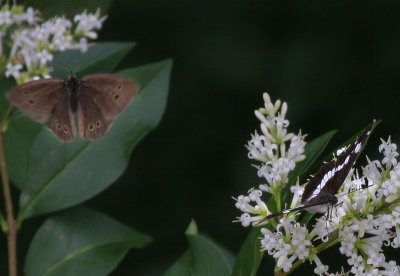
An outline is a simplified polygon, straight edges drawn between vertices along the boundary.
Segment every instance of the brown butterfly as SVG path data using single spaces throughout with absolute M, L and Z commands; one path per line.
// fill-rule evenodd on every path
M 55 78 L 42 79 L 30 81 L 14 88 L 7 92 L 6 96 L 8 100 L 25 112 L 34 120 L 41 123 L 45 123 L 52 132 L 61 140 L 66 142 L 70 142 L 74 140 L 76 133 L 76 129 L 74 119 L 74 114 L 77 114 L 78 127 L 80 136 L 87 140 L 96 140 L 107 132 L 114 119 L 129 103 L 136 94 L 138 90 L 137 83 L 127 78 L 118 75 L 110 74 L 97 74 L 89 75 L 79 79 L 71 72 L 69 78 L 70 79 L 66 80 Z

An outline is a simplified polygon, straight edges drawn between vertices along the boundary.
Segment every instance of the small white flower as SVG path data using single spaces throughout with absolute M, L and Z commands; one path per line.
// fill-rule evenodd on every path
M 371 161 L 368 159 L 368 164 L 363 170 L 364 175 L 374 184 L 380 183 L 381 178 L 381 174 L 380 169 L 382 169 L 382 167 L 381 163 L 377 160 Z
M 30 25 L 32 25 L 41 19 L 36 15 L 38 15 L 38 11 L 33 9 L 32 7 L 28 7 L 25 13 L 19 14 L 14 14 L 13 17 L 14 21 L 17 23 L 27 22 Z
M 102 25 L 102 24 L 106 18 L 107 17 L 104 17 L 100 18 L 100 12 L 101 11 L 97 10 L 96 14 L 87 14 L 86 11 L 81 14 L 75 16 L 74 19 L 75 22 L 79 22 L 76 28 L 76 32 L 83 32 L 85 36 L 86 36 L 92 39 L 96 39 L 97 38 L 97 34 L 92 30 L 97 29 L 101 29 Z
M 382 144 L 379 147 L 379 152 L 382 152 L 382 150 L 385 157 L 382 161 L 382 164 L 386 164 L 390 166 L 392 165 L 396 166 L 397 164 L 396 156 L 397 158 L 399 154 L 396 150 L 398 149 L 397 148 L 396 144 L 392 143 L 390 137 L 389 137 L 387 141 L 382 140 Z
M 249 151 L 248 156 L 250 159 L 254 159 L 263 162 L 267 162 L 270 160 L 274 159 L 275 153 L 275 152 L 278 148 L 276 144 L 272 144 L 264 135 L 259 136 L 257 132 L 252 136 L 252 138 L 248 143 L 247 148 Z
M 304 140 L 304 136 L 302 136 L 294 135 L 291 140 L 291 141 L 287 156 L 288 158 L 294 160 L 296 163 L 305 159 L 305 155 L 303 154 L 305 149 L 305 146 L 306 144 Z
M 316 254 L 313 260 L 317 266 L 314 270 L 315 273 L 319 275 L 321 275 L 325 273 L 327 273 L 327 272 L 329 268 L 327 265 L 323 265 L 321 261 L 317 256 Z
M 296 226 L 293 232 L 292 241 L 292 245 L 294 245 L 295 249 L 295 255 L 297 255 L 298 259 L 302 260 L 306 259 L 309 255 L 310 250 L 309 247 L 311 245 L 311 241 L 307 239 L 307 235 L 308 231 L 305 227 L 300 227 L 300 225 L 296 223 Z
M 42 42 L 44 43 L 48 42 L 51 32 L 52 26 L 50 22 L 45 22 L 43 25 L 35 27 L 34 29 L 30 31 L 30 34 L 28 38 L 32 40 L 33 41 L 35 41 L 34 44 L 38 44 L 38 42 Z
M 245 227 L 249 226 L 252 222 L 257 221 L 247 213 L 243 213 L 240 218 L 240 220 L 242 224 L 243 227 Z
M 79 43 L 75 45 L 72 47 L 70 48 L 76 48 L 78 49 L 83 53 L 87 52 L 89 46 L 88 41 L 86 37 L 82 37 L 82 39 L 81 37 Z
M 290 208 L 293 208 L 299 204 L 301 200 L 301 197 L 304 191 L 304 187 L 300 186 L 299 184 L 299 180 L 297 180 L 296 184 L 290 187 L 290 189 L 293 194 L 292 202 L 291 203 Z
M 12 76 L 16 79 L 19 79 L 20 75 L 20 70 L 24 67 L 20 64 L 17 64 L 13 65 L 12 63 L 8 63 L 7 66 L 7 71 L 5 72 L 5 76 L 8 77 Z
M 277 266 L 280 267 L 281 267 L 284 272 L 288 272 L 292 266 L 293 264 L 294 259 L 295 261 L 295 256 L 290 256 L 292 257 L 288 258 L 287 255 L 283 255 L 278 259 Z
M 0 27 L 1 25 L 10 26 L 12 23 L 13 25 L 13 22 L 11 18 L 11 12 L 7 10 L 7 11 L 0 12 Z
M 37 53 L 36 57 L 39 61 L 40 59 L 40 64 L 43 66 L 47 64 L 48 61 L 52 61 L 53 57 L 53 55 L 52 55 L 45 49 L 43 50 L 42 51 Z
M 25 21 L 27 21 L 29 25 L 31 25 L 38 21 L 39 19 L 39 17 L 37 17 L 38 12 L 32 8 L 30 7 L 26 10 L 25 15 Z
M 341 238 L 341 246 L 339 249 L 341 253 L 342 254 L 348 257 L 352 256 L 354 247 L 354 244 L 357 239 L 350 227 L 347 227 L 347 226 L 342 229 L 344 230 L 339 231 L 339 234 Z

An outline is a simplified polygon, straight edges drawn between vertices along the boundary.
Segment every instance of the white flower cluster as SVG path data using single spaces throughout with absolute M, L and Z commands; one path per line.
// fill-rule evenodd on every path
M 275 196 L 280 198 L 280 192 L 284 186 L 288 181 L 288 175 L 295 167 L 296 162 L 302 161 L 305 157 L 304 152 L 305 143 L 304 138 L 301 134 L 295 135 L 292 133 L 287 133 L 287 128 L 290 122 L 284 118 L 287 112 L 287 104 L 279 100 L 272 104 L 269 94 L 264 92 L 263 97 L 265 104 L 264 108 L 255 111 L 255 115 L 261 122 L 260 128 L 263 135 L 259 135 L 256 131 L 246 146 L 249 152 L 248 158 L 261 162 L 256 167 L 258 170 L 258 176 L 264 178 L 267 183 L 259 185 L 259 189 L 251 190 L 248 195 L 241 195 L 237 198 L 236 207 L 244 212 L 240 219 L 243 226 L 247 226 L 252 222 L 258 221 L 260 217 L 270 213 L 266 205 L 261 199 L 262 191 L 268 192 Z M 286 144 L 290 141 L 288 150 Z M 254 215 L 253 218 L 250 214 Z
M 348 258 L 347 262 L 352 268 L 348 271 L 355 275 L 400 275 L 399 268 L 395 261 L 387 261 L 383 251 L 383 246 L 395 248 L 400 247 L 400 191 L 400 165 L 395 158 L 398 154 L 396 145 L 390 142 L 390 137 L 387 142 L 383 141 L 379 149 L 384 155 L 383 161 L 369 161 L 367 166 L 363 170 L 363 175 L 360 177 L 353 172 L 346 180 L 338 195 L 339 204 L 332 211 L 319 219 L 310 232 L 291 217 L 283 217 L 277 227 L 275 233 L 267 229 L 262 229 L 263 238 L 261 242 L 263 248 L 276 259 L 278 269 L 288 272 L 296 261 L 301 262 L 306 259 L 313 261 L 316 265 L 314 272 L 319 275 L 333 275 L 328 273 L 328 266 L 323 265 L 317 254 L 324 249 L 324 245 L 340 244 L 339 252 Z M 338 273 L 334 275 L 342 275 Z
M 352 169 L 337 195 L 338 205 L 328 209 L 328 213 L 319 218 L 313 226 L 308 228 L 297 221 L 294 213 L 284 214 L 278 224 L 271 219 L 271 225 L 276 226 L 275 231 L 264 228 L 260 230 L 263 235 L 261 242 L 262 248 L 276 259 L 276 268 L 289 273 L 307 259 L 316 265 L 314 271 L 317 275 L 400 275 L 399 267 L 394 260 L 388 260 L 384 253 L 384 247 L 399 248 L 400 244 L 400 166 L 397 159 L 398 155 L 397 146 L 391 142 L 390 138 L 386 141 L 382 140 L 379 150 L 383 155 L 383 159 L 371 161 L 367 158 L 368 164 L 363 168 L 361 177 L 356 170 Z M 275 196 L 278 211 L 281 207 L 279 201 L 282 188 L 288 181 L 288 173 L 294 169 L 295 163 L 304 159 L 304 137 L 300 135 L 287 134 L 288 121 L 284 118 L 287 111 L 287 105 L 278 101 L 274 104 L 270 101 L 268 94 L 264 94 L 265 108 L 260 109 L 255 112 L 257 117 L 261 122 L 261 136 L 256 132 L 247 146 L 250 158 L 262 162 L 257 167 L 259 176 L 264 178 L 267 183 L 260 185 L 258 189 L 251 189 L 247 195 L 240 195 L 236 200 L 235 206 L 243 212 L 239 220 L 243 226 L 254 225 L 270 213 L 265 202 L 260 198 L 265 191 Z M 322 251 L 336 244 L 340 244 L 339 252 L 347 258 L 347 262 L 350 268 L 347 272 L 343 270 L 334 274 L 328 274 L 329 267 L 323 264 L 318 255 Z M 290 208 L 298 207 L 304 189 L 298 183 L 290 188 L 294 195 L 291 203 Z M 285 143 L 290 139 L 291 143 L 287 152 Z M 281 113 L 277 112 L 281 105 Z
M 292 218 L 286 220 L 282 220 L 280 224 L 276 225 L 277 232 L 274 233 L 264 227 L 261 231 L 264 237 L 261 241 L 262 248 L 265 250 L 277 260 L 277 267 L 286 272 L 290 271 L 294 261 L 298 260 L 302 261 L 308 259 L 312 261 L 316 264 L 315 273 L 320 275 L 326 273 L 329 267 L 323 264 L 316 254 L 318 252 L 312 243 L 313 236 L 311 236 L 306 227 L 302 226 Z
M 47 76 L 50 72 L 50 68 L 46 65 L 53 60 L 54 53 L 71 49 L 78 49 L 84 52 L 88 50 L 88 38 L 93 39 L 97 38 L 96 30 L 100 29 L 106 17 L 100 17 L 99 9 L 95 14 L 87 14 L 85 11 L 81 14 L 75 16 L 74 20 L 75 24 L 63 17 L 55 17 L 39 24 L 40 21 L 39 12 L 30 7 L 24 10 L 23 6 L 13 5 L 14 6 L 4 5 L 0 11 L 0 72 L 5 72 L 5 77 L 12 77 L 16 79 L 17 83 L 22 83 L 32 79 L 36 76 Z M 6 52 L 7 45 L 12 45 Z M 72 25 L 76 25 L 74 29 Z

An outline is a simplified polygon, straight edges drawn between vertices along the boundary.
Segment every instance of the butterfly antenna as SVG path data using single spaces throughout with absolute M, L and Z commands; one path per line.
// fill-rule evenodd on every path
M 56 66 L 63 69 L 69 73 L 71 74 L 72 72 L 72 70 L 61 64 L 53 63 L 55 62 L 50 62 L 51 65 Z
M 338 198 L 352 193 L 363 190 L 367 189 L 376 185 L 377 184 L 371 184 L 373 185 L 369 185 L 356 188 L 355 189 L 344 194 L 341 194 L 337 196 Z
M 271 214 L 267 216 L 263 219 L 259 221 L 254 224 L 256 226 L 260 225 L 268 220 L 282 215 L 285 214 L 305 209 L 305 208 L 313 206 L 313 205 L 308 206 L 300 205 L 300 206 L 290 209 L 288 209 L 278 212 Z

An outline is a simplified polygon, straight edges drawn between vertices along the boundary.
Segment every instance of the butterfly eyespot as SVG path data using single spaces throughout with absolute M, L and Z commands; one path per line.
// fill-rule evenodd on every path
M 63 130 L 65 134 L 68 134 L 69 132 L 68 128 L 66 128 L 68 127 L 64 125 L 64 126 Z
M 118 100 L 119 96 L 119 94 L 115 94 L 117 95 L 114 95 L 114 99 L 117 100 Z
M 58 123 L 57 122 L 56 127 L 60 132 L 62 129 L 62 127 L 60 123 Z
M 88 129 L 89 131 L 93 131 L 94 129 L 94 124 L 92 123 L 88 125 Z
M 96 121 L 96 128 L 100 128 L 102 124 L 101 125 L 101 121 L 97 120 L 99 121 Z
M 31 99 L 30 99 L 27 101 L 31 104 L 34 104 L 35 101 Z
M 28 91 L 23 91 L 23 94 L 28 95 L 29 94 Z

